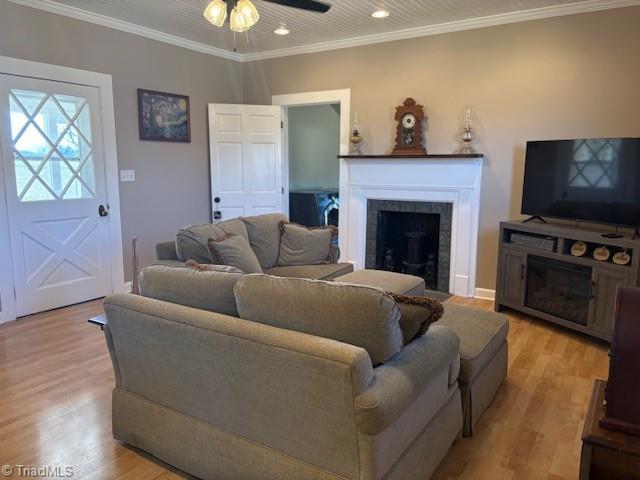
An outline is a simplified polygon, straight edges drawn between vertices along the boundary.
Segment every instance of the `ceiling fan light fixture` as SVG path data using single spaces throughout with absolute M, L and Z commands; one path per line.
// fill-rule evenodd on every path
M 245 19 L 239 12 L 236 5 L 231 12 L 230 17 L 230 29 L 236 33 L 240 33 L 249 30 L 250 26 L 246 23 Z
M 274 34 L 284 36 L 284 35 L 288 35 L 290 32 L 290 30 L 283 24 L 282 23 L 279 27 L 274 30 Z
M 374 18 L 379 19 L 380 19 L 388 17 L 390 14 L 391 13 L 387 10 L 383 9 L 379 9 L 375 11 L 370 15 Z
M 205 9 L 203 13 L 204 17 L 211 23 L 219 27 L 223 26 L 227 16 L 227 3 L 223 0 L 212 0 Z
M 256 24 L 260 17 L 258 12 L 256 8 L 253 3 L 249 0 L 238 0 L 236 7 L 237 12 L 243 19 L 244 23 L 250 27 Z

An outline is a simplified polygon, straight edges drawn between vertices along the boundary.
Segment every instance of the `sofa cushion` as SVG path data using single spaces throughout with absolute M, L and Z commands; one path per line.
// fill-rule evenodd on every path
M 236 283 L 245 274 L 220 272 L 201 271 L 183 266 L 152 265 L 144 268 L 140 274 L 140 295 L 150 298 L 238 317 L 233 289 Z
M 505 315 L 490 311 L 485 311 L 448 303 L 443 305 L 444 309 L 444 314 L 437 324 L 447 326 L 455 331 L 460 340 L 460 357 L 461 363 L 459 380 L 463 382 L 470 384 L 489 362 L 506 341 L 509 328 L 508 320 Z
M 225 235 L 224 231 L 214 224 L 209 223 L 207 224 L 198 224 L 190 225 L 179 230 L 176 236 L 176 252 L 178 260 L 184 262 L 190 258 L 199 263 L 212 263 L 213 261 L 209 249 L 208 242 L 209 238 L 219 238 Z
M 150 265 L 162 265 L 176 267 L 176 266 L 181 267 L 185 267 L 185 263 L 184 261 L 176 260 L 158 260 L 154 262 Z
M 262 273 L 262 269 L 255 254 L 247 241 L 239 235 L 227 234 L 225 236 L 217 239 L 213 238 L 209 239 L 209 246 L 214 263 L 235 267 L 245 273 Z
M 156 258 L 159 260 L 179 260 L 176 250 L 176 241 L 171 239 L 170 241 L 160 242 L 155 244 Z
M 329 280 L 353 271 L 353 265 L 350 263 L 338 263 L 336 264 L 329 264 L 294 266 L 274 267 L 265 271 L 266 274 L 282 277 L 304 278 L 322 280 Z
M 326 263 L 330 263 L 331 251 L 331 245 L 337 233 L 336 227 L 332 226 L 321 228 L 310 228 L 292 223 L 280 222 L 281 238 L 277 266 L 284 266 L 315 265 Z
M 401 311 L 400 326 L 403 333 L 403 340 L 405 345 L 409 343 L 418 337 L 424 335 L 428 330 L 430 325 L 440 319 L 443 314 L 443 307 L 440 302 L 432 298 L 424 296 L 410 296 L 398 295 L 391 292 L 387 292 L 394 298 Z
M 419 296 L 424 295 L 425 287 L 424 279 L 416 276 L 380 270 L 367 269 L 360 270 L 335 278 L 335 281 L 363 285 L 379 288 L 401 295 L 414 296 Z
M 286 217 L 280 213 L 275 213 L 248 217 L 240 217 L 247 229 L 249 242 L 257 257 L 263 269 L 267 269 L 275 266 L 278 258 L 281 234 L 280 229 L 280 221 L 288 221 Z
M 394 300 L 381 290 L 363 286 L 342 284 L 315 280 L 277 277 L 266 275 L 247 275 L 238 282 L 234 290 L 239 314 L 241 318 L 336 340 L 364 348 L 369 354 L 374 365 L 384 363 L 402 349 L 402 333 L 399 325 L 400 311 Z

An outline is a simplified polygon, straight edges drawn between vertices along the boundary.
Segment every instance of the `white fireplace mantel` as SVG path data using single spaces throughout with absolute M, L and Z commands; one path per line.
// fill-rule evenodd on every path
M 449 291 L 454 294 L 468 297 L 475 296 L 480 193 L 483 161 L 483 155 L 431 155 L 419 157 L 364 156 L 340 156 L 340 215 L 339 219 L 341 260 L 353 263 L 356 269 L 365 268 L 367 202 L 368 199 L 452 203 L 452 219 Z

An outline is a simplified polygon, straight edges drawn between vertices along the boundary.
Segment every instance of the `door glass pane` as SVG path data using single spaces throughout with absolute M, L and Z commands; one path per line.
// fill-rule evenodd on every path
M 91 141 L 91 122 L 90 109 L 86 99 L 67 95 L 51 95 L 43 93 L 18 90 L 11 90 L 9 94 L 10 111 L 17 193 L 21 201 L 42 201 L 66 199 L 95 198 L 95 177 Z

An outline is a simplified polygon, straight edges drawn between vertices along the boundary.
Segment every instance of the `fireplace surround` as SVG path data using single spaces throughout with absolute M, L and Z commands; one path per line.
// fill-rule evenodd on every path
M 443 202 L 425 202 L 369 199 L 367 203 L 367 215 L 365 268 L 389 270 L 424 277 L 427 289 L 449 292 L 449 272 L 451 237 L 452 204 Z
M 367 239 L 368 205 L 370 200 L 406 202 L 443 203 L 451 206 L 448 289 L 438 284 L 438 289 L 462 296 L 471 297 L 476 295 L 476 267 L 483 155 L 430 155 L 418 157 L 370 156 L 340 156 L 340 196 L 341 200 L 340 225 L 340 238 L 341 260 L 353 263 L 356 269 L 367 268 Z M 443 273 L 438 259 L 438 277 Z

